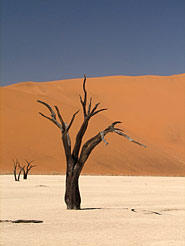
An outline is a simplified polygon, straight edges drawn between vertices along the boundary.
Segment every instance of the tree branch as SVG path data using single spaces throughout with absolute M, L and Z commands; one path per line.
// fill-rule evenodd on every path
M 89 118 L 85 118 L 81 126 L 79 131 L 78 132 L 76 136 L 76 139 L 72 154 L 72 155 L 76 161 L 78 158 L 78 156 L 82 141 L 82 139 L 85 133 L 88 126 L 88 124 Z
M 27 160 L 25 160 L 29 166 L 33 161 L 34 163 L 34 160 L 30 161 L 30 162 Z
M 34 162 L 34 160 L 31 161 L 25 160 L 27 163 L 27 168 L 26 166 L 27 172 L 31 170 L 33 167 L 38 166 L 36 165 L 31 165 L 32 162 Z
M 86 81 L 86 75 L 84 75 L 83 87 L 84 93 L 84 101 L 85 109 L 85 113 L 86 115 L 86 110 L 87 96 L 87 92 L 85 87 Z
M 88 108 L 88 116 L 90 114 L 92 102 L 92 98 L 91 96 Z
M 54 123 L 59 128 L 60 128 L 62 135 L 62 139 L 65 152 L 66 158 L 67 159 L 71 158 L 71 149 L 70 138 L 68 133 L 67 130 L 69 127 L 64 121 L 57 106 L 55 106 L 56 111 L 59 119 L 60 120 L 60 124 L 56 119 L 56 115 L 50 105 L 42 101 L 38 100 L 36 101 L 44 105 L 48 108 L 51 113 L 51 118 L 43 114 L 44 113 L 39 113 L 40 115 Z M 71 121 L 71 126 L 75 116 L 74 114 L 73 117 Z
M 61 128 L 61 127 L 56 121 L 49 117 L 44 115 L 43 113 L 39 112 L 40 115 L 45 118 L 49 120 L 53 123 L 59 128 Z
M 65 123 L 63 119 L 57 106 L 54 106 L 57 112 L 57 114 L 62 126 L 62 130 L 65 131 L 66 129 Z
M 97 108 L 100 104 L 101 103 L 97 103 L 92 110 L 89 115 L 92 116 Z
M 100 103 L 96 104 L 92 111 L 87 116 L 84 120 L 84 122 L 83 122 L 79 131 L 76 137 L 76 141 L 74 147 L 73 152 L 72 154 L 75 159 L 78 159 L 79 152 L 81 145 L 83 137 L 87 129 L 88 125 L 88 123 L 91 117 L 102 111 L 106 110 L 108 109 L 102 109 L 95 111 L 99 104 Z
M 80 97 L 80 101 L 82 105 L 83 108 L 84 118 L 87 116 L 86 108 L 87 100 L 87 92 L 85 87 L 86 81 L 86 75 L 84 75 L 83 87 L 84 95 L 84 99 L 82 99 L 81 95 Z
M 60 123 L 56 120 L 56 115 L 54 111 L 53 110 L 50 105 L 42 101 L 38 100 L 36 101 L 42 104 L 48 108 L 51 114 L 51 118 L 47 116 L 40 112 L 39 113 L 41 116 L 49 120 L 55 124 L 58 128 L 62 129 L 62 127 Z
M 83 87 L 84 95 L 84 101 L 80 95 L 80 100 L 83 108 L 84 116 L 84 120 L 76 136 L 76 139 L 72 154 L 72 155 L 76 161 L 78 158 L 79 152 L 81 145 L 83 137 L 87 129 L 88 125 L 88 123 L 91 117 L 107 109 L 104 108 L 96 111 L 100 103 L 95 104 L 95 105 L 91 111 L 92 102 L 92 98 L 91 96 L 90 101 L 88 106 L 88 110 L 86 110 L 87 98 L 87 92 L 85 87 L 86 83 L 86 76 L 84 75 Z
M 146 149 L 147 146 L 137 141 L 136 141 L 127 135 L 120 131 L 120 129 L 115 129 L 114 132 L 117 133 L 117 134 L 122 136 L 126 138 L 130 141 L 141 146 L 145 147 Z
M 32 162 L 34 162 L 34 160 L 31 161 L 25 160 L 27 163 L 26 170 L 26 174 L 28 174 L 28 173 L 32 168 L 38 166 L 36 165 L 31 165 Z
M 36 101 L 44 105 L 48 108 L 51 113 L 51 117 L 56 120 L 56 115 L 54 111 L 52 109 L 50 105 L 40 100 L 38 100 Z
M 76 111 L 73 115 L 68 127 L 67 126 L 67 130 L 68 132 L 75 118 L 76 114 L 79 114 L 77 113 L 81 110 L 77 110 L 79 111 Z
M 104 136 L 110 132 L 114 132 L 120 135 L 125 137 L 130 141 L 134 143 L 138 144 L 144 147 L 146 147 L 146 146 L 134 140 L 122 132 L 124 130 L 117 128 L 114 127 L 114 126 L 119 123 L 122 123 L 119 121 L 115 121 L 108 127 L 93 137 L 91 138 L 83 145 L 81 153 L 79 158 L 79 162 L 82 167 L 88 158 L 93 149 L 102 141 L 104 141 L 107 145 L 108 143 L 104 138 Z
M 105 142 L 106 146 L 107 145 L 109 144 L 104 137 L 104 133 L 102 132 L 100 132 L 100 135 L 103 142 Z
M 93 116 L 103 111 L 108 110 L 107 108 L 103 108 L 103 109 L 98 110 L 93 113 L 92 116 Z

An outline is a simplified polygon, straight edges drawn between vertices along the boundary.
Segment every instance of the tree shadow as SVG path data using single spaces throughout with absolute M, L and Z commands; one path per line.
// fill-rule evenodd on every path
M 128 210 L 128 208 L 127 207 L 123 208 L 113 208 L 109 207 L 111 208 L 106 207 L 104 208 L 81 208 L 81 210 L 101 210 L 99 209 L 103 210 L 101 209 L 106 210 L 115 210 L 113 209 L 118 210 Z

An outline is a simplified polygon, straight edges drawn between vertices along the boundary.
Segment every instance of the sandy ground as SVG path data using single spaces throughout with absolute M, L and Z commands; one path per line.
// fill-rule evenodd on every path
M 57 246 L 61 245 L 102 246 L 112 245 L 110 246 L 128 245 L 157 246 L 161 245 L 170 246 L 176 246 L 185 245 L 185 178 L 177 177 L 134 177 L 112 176 L 82 176 L 80 181 L 82 200 L 82 211 L 70 211 L 66 210 L 63 200 L 65 177 L 61 176 L 45 175 L 41 176 L 31 175 L 27 181 L 15 182 L 12 176 L 6 175 L 0 175 L 1 209 L 1 220 L 33 219 L 38 220 L 43 220 L 43 224 L 15 224 L 8 222 L 0 223 L 1 229 L 0 239 L 3 246 L 8 245 L 49 246 L 53 245 Z

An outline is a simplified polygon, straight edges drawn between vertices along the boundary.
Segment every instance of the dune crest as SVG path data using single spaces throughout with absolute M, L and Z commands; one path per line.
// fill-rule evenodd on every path
M 119 120 L 123 122 L 121 126 L 125 133 L 148 146 L 146 149 L 135 145 L 123 138 L 113 134 L 106 137 L 109 144 L 107 148 L 103 142 L 93 151 L 84 168 L 83 174 L 110 175 L 151 175 L 174 176 L 185 176 L 184 130 L 185 116 L 184 94 L 185 88 L 185 74 L 169 76 L 117 76 L 94 78 L 87 78 L 87 83 L 88 97 L 93 96 L 93 103 L 101 102 L 102 107 L 108 107 L 108 111 L 103 112 L 92 119 L 89 125 L 84 141 L 96 134 L 114 121 Z M 79 79 L 75 79 L 47 82 L 23 82 L 0 88 L 1 105 L 0 112 L 1 117 L 0 134 L 1 155 L 0 160 L 0 174 L 12 172 L 13 166 L 12 159 L 18 158 L 22 162 L 26 159 L 33 159 L 38 166 L 31 172 L 34 174 L 50 174 L 65 173 L 65 159 L 59 130 L 51 123 L 39 116 L 38 112 L 42 112 L 47 114 L 47 110 L 36 102 L 37 99 L 45 101 L 52 105 L 59 106 L 65 121 L 69 122 L 73 113 L 78 109 L 82 110 L 79 99 L 79 94 L 82 93 L 82 84 L 83 78 Z M 82 113 L 79 113 L 70 132 L 73 145 L 75 139 L 75 135 L 82 121 Z

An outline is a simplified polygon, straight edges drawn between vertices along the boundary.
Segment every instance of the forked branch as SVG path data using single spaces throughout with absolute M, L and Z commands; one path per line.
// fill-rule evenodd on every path
M 97 110 L 98 107 L 100 103 L 95 104 L 95 105 L 91 111 L 92 103 L 92 96 L 90 99 L 89 105 L 87 105 L 87 97 L 86 82 L 86 75 L 84 75 L 83 88 L 84 95 L 83 100 L 80 94 L 80 101 L 82 105 L 84 116 L 85 119 L 86 117 L 90 118 L 94 115 L 104 110 L 108 110 L 107 109 L 103 109 Z
M 82 105 L 84 116 L 84 120 L 76 136 L 76 139 L 72 154 L 75 159 L 78 159 L 78 157 L 82 141 L 84 135 L 87 129 L 89 121 L 93 116 L 105 110 L 107 110 L 108 109 L 104 108 L 97 110 L 98 107 L 100 103 L 95 104 L 94 108 L 93 106 L 92 108 L 92 98 L 91 96 L 88 106 L 87 103 L 87 98 L 86 81 L 86 77 L 84 74 L 83 89 L 84 95 L 83 100 L 81 96 L 80 95 L 80 100 Z
M 54 123 L 58 128 L 62 129 L 62 125 L 57 121 L 55 112 L 54 111 L 48 103 L 47 105 L 47 103 L 40 100 L 37 100 L 37 102 L 42 104 L 48 108 L 51 114 L 51 117 L 49 117 L 40 112 L 39 113 L 40 115 Z
M 79 160 L 80 164 L 83 166 L 86 161 L 88 158 L 93 149 L 102 141 L 108 144 L 104 137 L 110 132 L 113 132 L 117 134 L 127 138 L 130 141 L 136 144 L 140 145 L 144 147 L 146 147 L 146 145 L 142 144 L 137 141 L 134 140 L 124 133 L 122 129 L 116 128 L 115 127 L 116 124 L 121 123 L 120 121 L 115 121 L 108 127 L 93 137 L 91 138 L 83 145 Z
M 42 104 L 48 108 L 51 114 L 51 117 L 49 117 L 40 112 L 39 113 L 40 115 L 49 120 L 53 123 L 59 128 L 60 128 L 63 133 L 66 131 L 69 131 L 70 127 L 71 127 L 76 115 L 79 111 L 79 110 L 73 114 L 72 118 L 68 126 L 67 124 L 66 124 L 63 119 L 59 109 L 57 106 L 54 106 L 55 109 L 59 120 L 60 122 L 57 121 L 56 115 L 54 111 L 50 105 L 45 102 L 41 101 L 42 100 L 38 100 L 36 101 Z
M 55 109 L 58 117 L 59 121 L 58 121 L 55 113 L 51 106 L 45 102 L 38 100 L 37 102 L 41 103 L 42 104 L 48 108 L 51 114 L 51 117 L 49 117 L 41 113 L 39 113 L 40 115 L 54 123 L 61 131 L 62 135 L 62 139 L 65 152 L 67 158 L 71 158 L 71 142 L 70 137 L 68 133 L 69 130 L 72 125 L 73 122 L 78 111 L 74 113 L 70 122 L 69 125 L 66 123 L 64 121 L 60 112 L 59 108 L 56 106 L 54 106 Z
M 79 114 L 77 113 L 81 110 L 77 110 L 79 111 L 76 111 L 73 115 L 71 120 L 67 128 L 67 130 L 68 132 L 75 118 L 76 114 Z
M 59 119 L 62 127 L 61 128 L 62 131 L 65 131 L 66 129 L 65 123 L 63 119 L 57 106 L 54 106 L 55 108 Z
M 36 165 L 31 165 L 32 162 L 34 162 L 34 160 L 31 161 L 25 160 L 27 163 L 26 170 L 27 172 L 31 170 L 32 168 L 38 166 Z

